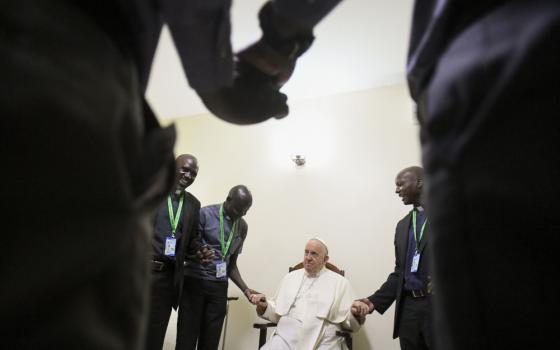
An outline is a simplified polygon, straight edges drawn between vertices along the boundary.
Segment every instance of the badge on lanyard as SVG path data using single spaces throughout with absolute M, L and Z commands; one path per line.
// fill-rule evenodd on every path
M 423 224 L 420 231 L 419 237 L 417 237 L 416 218 L 416 208 L 414 208 L 412 217 L 413 225 L 413 230 L 416 247 L 411 266 L 411 272 L 414 273 L 418 271 L 418 269 L 420 258 L 419 247 L 419 243 L 423 235 L 424 230 L 427 222 L 427 217 Z
M 172 236 L 168 236 L 165 240 L 165 248 L 164 252 L 165 256 L 175 256 L 176 242 L 176 238 Z
M 164 255 L 167 256 L 175 256 L 176 248 L 176 239 L 175 234 L 181 214 L 183 204 L 184 196 L 182 193 L 179 200 L 179 202 L 176 214 L 173 210 L 173 206 L 170 195 L 168 198 L 168 205 L 169 217 L 171 229 L 171 235 L 165 238 Z
M 227 266 L 226 262 L 221 262 L 216 264 L 216 277 L 219 278 L 226 277 L 227 275 Z
M 415 251 L 412 261 L 411 268 L 411 270 L 409 271 L 413 272 L 413 273 L 418 271 L 418 267 L 420 259 L 420 253 L 417 251 Z

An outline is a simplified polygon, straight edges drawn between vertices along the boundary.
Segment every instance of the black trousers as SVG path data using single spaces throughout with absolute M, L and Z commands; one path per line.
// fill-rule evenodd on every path
M 186 277 L 179 307 L 178 322 L 178 333 L 176 350 L 217 350 L 218 348 L 224 319 L 226 312 L 228 283 L 210 281 L 194 278 Z
M 401 302 L 401 313 L 399 323 L 399 339 L 401 350 L 434 350 L 433 339 L 432 310 L 431 300 L 430 296 L 419 298 L 413 298 L 409 296 L 404 296 Z
M 2 347 L 8 349 L 105 349 L 128 350 L 141 348 L 144 337 L 148 288 L 151 224 L 149 218 L 170 186 L 169 177 L 173 157 L 171 148 L 154 159 L 146 147 L 156 134 L 166 133 L 161 128 L 147 130 L 142 109 L 142 97 L 134 64 L 94 22 L 69 2 L 53 1 L 5 0 L 0 14 L 0 157 L 2 164 L 0 207 L 4 229 L 0 237 L 1 256 L 0 261 L 0 315 Z
M 168 324 L 172 309 L 175 305 L 178 297 L 178 293 L 177 286 L 174 285 L 174 270 L 170 268 L 162 271 L 152 271 L 152 277 L 148 321 L 145 350 L 161 350 L 163 346 Z M 181 329 L 177 329 L 178 336 Z
M 435 328 L 436 344 L 440 350 L 477 349 L 551 349 L 560 347 L 560 338 L 556 337 L 560 303 L 556 294 L 551 292 L 552 281 L 558 274 L 558 248 L 560 244 L 560 224 L 558 210 L 560 194 L 560 117 L 560 3 L 556 1 L 510 1 L 474 22 L 461 33 L 442 56 L 426 93 L 426 112 L 422 126 L 423 160 L 427 174 L 428 204 L 432 226 L 431 242 L 434 255 L 435 309 Z

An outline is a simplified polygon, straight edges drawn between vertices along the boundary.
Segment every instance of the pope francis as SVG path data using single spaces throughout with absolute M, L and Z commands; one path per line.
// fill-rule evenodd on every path
M 257 312 L 260 317 L 277 324 L 274 334 L 261 349 L 268 350 L 334 350 L 347 349 L 342 337 L 336 335 L 337 330 L 344 329 L 355 331 L 359 329 L 364 320 L 364 316 L 367 312 L 367 305 L 359 301 L 355 301 L 355 297 L 348 280 L 339 274 L 326 269 L 325 265 L 329 258 L 328 249 L 324 241 L 318 238 L 313 238 L 306 243 L 303 263 L 304 269 L 295 270 L 284 277 L 273 299 L 267 299 L 264 294 L 251 294 L 251 301 L 257 305 Z

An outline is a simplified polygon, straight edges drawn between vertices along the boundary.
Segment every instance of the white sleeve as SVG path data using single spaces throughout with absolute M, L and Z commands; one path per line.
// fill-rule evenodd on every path
M 352 313 L 350 312 L 348 318 L 347 316 L 346 320 L 341 323 L 341 327 L 344 329 L 353 331 L 354 332 L 360 329 L 361 325 Z
M 268 305 L 265 311 L 262 315 L 259 315 L 259 317 L 274 323 L 278 323 L 279 319 L 280 321 L 280 317 L 275 311 L 275 306 L 273 302 L 272 301 L 268 301 Z

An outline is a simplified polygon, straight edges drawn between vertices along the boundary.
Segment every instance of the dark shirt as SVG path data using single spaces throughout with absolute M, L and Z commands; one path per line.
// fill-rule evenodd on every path
M 416 251 L 416 241 L 414 235 L 414 228 L 411 220 L 407 249 L 406 261 L 404 273 L 405 282 L 404 285 L 405 290 L 421 289 L 425 288 L 424 284 L 419 275 L 418 272 L 411 272 L 412 262 L 414 255 Z M 425 221 L 425 212 L 415 209 L 417 214 L 416 215 L 416 237 L 419 239 L 418 244 L 421 242 L 420 235 L 422 227 Z M 419 265 L 423 257 L 421 255 Z
M 196 278 L 214 281 L 227 281 L 228 277 L 216 277 L 216 264 L 224 262 L 229 266 L 231 255 L 241 254 L 244 237 L 241 231 L 242 227 L 241 223 L 242 217 L 238 221 L 230 247 L 225 257 L 223 255 L 221 250 L 220 235 L 220 209 L 221 203 L 200 208 L 199 230 L 203 244 L 207 244 L 214 252 L 215 258 L 213 262 L 206 264 L 201 264 L 198 259 L 191 257 L 187 257 L 187 264 L 185 268 L 185 275 Z M 231 219 L 224 213 L 224 239 L 225 243 L 228 241 L 233 223 Z M 235 246 L 234 244 L 236 237 L 242 239 L 241 243 Z
M 152 241 L 152 255 L 159 260 L 174 260 L 176 257 L 165 256 L 164 252 L 165 246 L 165 241 L 167 237 L 171 236 L 171 227 L 167 198 L 159 208 L 153 221 L 154 227 L 154 231 Z M 176 242 L 178 242 L 181 237 L 182 232 L 184 209 L 179 214 L 180 216 L 175 234 Z M 179 200 L 172 197 L 173 212 L 176 216 Z
M 506 0 L 468 1 L 460 0 L 423 0 L 415 2 L 407 63 L 407 74 L 410 92 L 413 99 L 417 100 L 428 83 L 440 57 L 455 37 L 470 24 L 493 8 L 508 1 Z
M 168 25 L 189 83 L 194 89 L 211 90 L 231 83 L 233 75 L 233 63 L 230 39 L 229 11 L 232 0 L 210 0 L 204 1 L 182 0 L 111 0 L 109 1 L 81 1 L 75 3 L 91 16 L 105 32 L 107 32 L 121 50 L 134 61 L 138 72 L 142 93 L 146 90 L 154 55 L 164 23 Z

